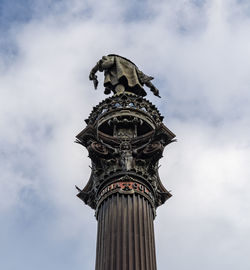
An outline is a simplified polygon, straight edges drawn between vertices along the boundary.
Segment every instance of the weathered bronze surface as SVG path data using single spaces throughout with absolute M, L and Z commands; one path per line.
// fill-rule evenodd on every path
M 123 57 L 118 55 L 111 54 L 103 57 L 97 63 L 90 72 L 89 79 L 93 81 L 95 89 L 97 88 L 98 84 L 97 76 L 95 74 L 97 71 L 104 72 L 105 78 L 104 83 L 105 89 L 104 94 L 110 94 L 112 90 L 115 93 L 121 93 L 125 91 L 129 92 L 134 93 L 140 96 L 146 96 L 146 92 L 143 88 L 144 83 L 156 96 L 160 97 L 159 91 L 151 82 L 153 79 L 153 77 L 145 75 L 142 71 L 140 71 L 134 63 L 127 59 Z
M 87 184 L 82 190 L 78 188 L 79 192 L 77 196 L 95 210 L 98 226 L 96 265 L 96 270 L 117 270 L 121 269 L 128 270 L 155 270 L 156 266 L 153 221 L 157 207 L 163 204 L 171 195 L 164 187 L 159 177 L 158 170 L 158 161 L 162 156 L 165 146 L 174 141 L 175 136 L 163 123 L 163 117 L 154 104 L 143 98 L 146 94 L 142 86 L 148 83 L 152 78 L 145 75 L 130 61 L 122 57 L 114 55 L 110 55 L 100 60 L 91 72 L 90 79 L 97 85 L 96 70 L 105 71 L 105 79 L 104 86 L 115 94 L 104 100 L 94 107 L 86 121 L 87 125 L 76 137 L 76 142 L 86 147 L 92 162 L 91 175 Z M 153 92 L 158 95 L 158 90 L 153 86 Z

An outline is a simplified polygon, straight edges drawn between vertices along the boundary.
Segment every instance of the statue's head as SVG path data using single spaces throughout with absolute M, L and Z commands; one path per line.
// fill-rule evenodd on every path
M 110 54 L 107 56 L 114 56 L 122 58 L 131 63 L 135 66 L 137 67 L 132 61 L 122 56 L 114 54 Z

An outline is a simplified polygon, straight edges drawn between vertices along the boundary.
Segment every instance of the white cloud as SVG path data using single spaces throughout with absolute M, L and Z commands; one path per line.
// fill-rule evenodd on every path
M 157 211 L 156 229 L 159 269 L 165 269 L 166 257 L 169 268 L 216 269 L 247 269 L 247 251 L 249 247 L 249 231 L 250 221 L 248 217 L 250 202 L 248 195 L 250 171 L 248 167 L 249 147 L 249 90 L 250 81 L 249 70 L 249 19 L 235 2 L 213 1 L 197 7 L 193 1 L 177 1 L 158 1 L 152 4 L 152 13 L 148 21 L 144 16 L 138 20 L 126 21 L 124 17 L 128 11 L 126 4 L 118 6 L 115 1 L 96 2 L 64 1 L 67 11 L 50 13 L 21 27 L 15 38 L 18 54 L 13 62 L 7 68 L 2 61 L 0 113 L 1 165 L 0 202 L 3 220 L 8 224 L 8 217 L 15 208 L 35 214 L 38 210 L 36 204 L 32 205 L 29 196 L 35 197 L 41 207 L 53 209 L 53 213 L 41 212 L 42 217 L 47 220 L 46 230 L 36 225 L 37 231 L 45 236 L 40 240 L 46 247 L 46 241 L 56 248 L 58 243 L 61 250 L 74 240 L 76 255 L 69 255 L 79 263 L 76 269 L 82 267 L 80 261 L 83 255 L 87 265 L 93 265 L 96 228 L 92 210 L 87 208 L 75 195 L 74 185 L 82 186 L 87 182 L 90 172 L 86 150 L 73 143 L 75 135 L 85 127 L 84 121 L 94 105 L 105 98 L 101 85 L 96 93 L 88 79 L 88 72 L 102 54 L 117 53 L 132 59 L 146 74 L 153 75 L 161 91 L 162 100 L 148 96 L 161 109 L 168 127 L 176 133 L 179 141 L 167 147 L 160 172 L 166 187 L 173 190 L 174 197 Z M 24 269 L 31 269 L 35 262 L 23 261 Z M 31 252 L 27 243 L 25 252 Z M 51 269 L 47 260 L 46 268 Z M 15 232 L 21 230 L 16 225 Z M 88 252 L 89 241 L 92 246 Z M 7 259 L 4 266 L 8 268 Z M 100 83 L 103 77 L 99 74 Z

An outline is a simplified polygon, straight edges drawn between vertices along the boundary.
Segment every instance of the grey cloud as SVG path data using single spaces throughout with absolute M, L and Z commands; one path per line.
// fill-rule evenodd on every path
M 118 5 L 113 1 L 97 2 L 65 1 L 65 12 L 55 12 L 25 24 L 13 38 L 19 52 L 9 66 L 1 65 L 4 72 L 0 75 L 1 93 L 0 107 L 1 147 L 1 174 L 4 180 L 0 182 L 1 217 L 5 230 L 11 236 L 3 241 L 15 243 L 17 235 L 21 233 L 23 219 L 16 212 L 27 213 L 27 221 L 38 218 L 37 211 L 41 215 L 36 224 L 31 223 L 31 231 L 26 231 L 26 238 L 18 237 L 19 246 L 24 246 L 22 251 L 14 249 L 13 261 L 20 261 L 24 269 L 45 269 L 54 269 L 54 265 L 64 270 L 75 261 L 75 269 L 82 269 L 82 260 L 93 269 L 94 259 L 94 244 L 96 232 L 94 213 L 75 198 L 74 184 L 82 187 L 87 181 L 90 173 L 86 150 L 73 143 L 75 135 L 85 126 L 84 122 L 93 106 L 104 98 L 101 83 L 96 93 L 88 79 L 88 71 L 102 55 L 114 52 L 132 59 L 144 72 L 153 76 L 163 98 L 160 100 L 149 94 L 149 98 L 159 107 L 165 116 L 165 124 L 177 134 L 178 142 L 169 146 L 162 161 L 161 176 L 166 187 L 173 190 L 174 197 L 157 211 L 156 230 L 159 269 L 203 268 L 208 269 L 248 269 L 249 231 L 250 222 L 248 215 L 250 201 L 248 197 L 250 171 L 248 167 L 249 147 L 249 71 L 249 23 L 247 19 L 234 21 L 229 18 L 237 9 L 236 3 L 219 1 L 205 2 L 200 6 L 190 1 L 156 1 L 152 8 L 153 18 L 128 23 L 125 19 L 127 4 Z M 42 246 L 36 250 L 31 247 L 34 234 Z M 7 255 L 1 263 L 6 270 L 11 265 Z M 179 31 L 179 25 L 184 25 L 188 32 Z M 62 256 L 67 258 L 67 262 L 60 263 Z M 34 259 L 27 261 L 30 252 Z M 16 225 L 8 228 L 13 221 Z M 43 263 L 37 264 L 42 257 Z M 40 210 L 49 208 L 48 212 Z

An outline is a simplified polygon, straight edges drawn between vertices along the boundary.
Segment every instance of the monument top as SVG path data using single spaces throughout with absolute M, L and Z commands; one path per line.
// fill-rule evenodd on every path
M 133 62 L 126 58 L 118 55 L 110 54 L 102 57 L 92 69 L 88 78 L 93 81 L 95 89 L 97 89 L 98 83 L 96 72 L 104 72 L 104 80 L 105 94 L 110 94 L 112 90 L 113 94 L 120 94 L 126 92 L 132 93 L 139 96 L 145 97 L 147 94 L 143 87 L 145 85 L 150 88 L 150 89 L 155 95 L 159 97 L 159 91 L 151 82 L 154 78 L 145 74 L 141 71 L 138 68 Z

